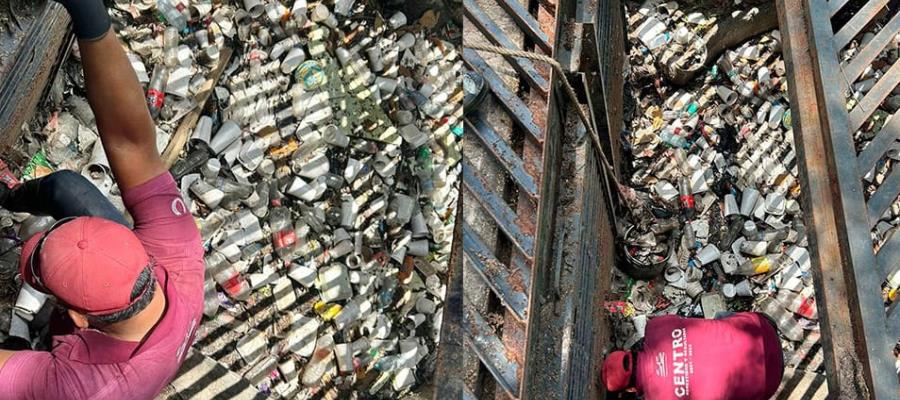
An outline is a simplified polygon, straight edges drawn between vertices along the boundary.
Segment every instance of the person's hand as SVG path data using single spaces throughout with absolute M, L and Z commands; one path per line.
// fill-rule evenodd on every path
M 109 30 L 111 25 L 110 19 L 106 8 L 102 0 L 55 0 L 66 8 L 72 18 L 74 31 L 75 35 L 79 40 L 90 41 L 98 40 L 105 36 Z

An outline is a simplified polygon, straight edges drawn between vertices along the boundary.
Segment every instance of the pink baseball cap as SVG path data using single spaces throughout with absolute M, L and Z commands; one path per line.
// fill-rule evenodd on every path
M 633 357 L 631 351 L 614 351 L 608 355 L 603 364 L 601 373 L 601 377 L 605 386 L 608 391 L 615 392 L 621 391 L 629 388 L 633 371 Z
M 37 289 L 56 296 L 68 307 L 78 312 L 91 315 L 105 315 L 125 309 L 134 303 L 131 298 L 133 287 L 139 275 L 150 263 L 150 259 L 140 241 L 130 229 L 118 223 L 98 217 L 79 217 L 67 221 L 61 220 L 47 231 L 37 233 L 26 241 L 21 254 L 19 268 L 23 280 Z M 38 254 L 32 255 L 42 240 Z

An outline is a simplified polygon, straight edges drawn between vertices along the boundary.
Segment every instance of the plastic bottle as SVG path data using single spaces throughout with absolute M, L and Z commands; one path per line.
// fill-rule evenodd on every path
M 751 258 L 741 264 L 733 274 L 734 275 L 751 276 L 766 273 L 772 270 L 774 270 L 780 261 L 782 256 L 768 254 L 763 256 Z
M 765 298 L 760 304 L 759 310 L 773 319 L 778 327 L 779 333 L 789 340 L 796 342 L 802 341 L 804 334 L 803 329 L 798 323 L 796 319 L 778 300 L 771 298 Z
M 215 281 L 221 286 L 228 296 L 236 300 L 245 300 L 249 294 L 250 290 L 250 285 L 244 278 L 231 264 L 227 266 L 214 276 Z
M 157 0 L 157 8 L 160 14 L 160 19 L 161 19 L 170 25 L 174 27 L 179 31 L 185 30 L 187 26 L 187 22 L 188 18 L 184 15 L 185 6 L 181 1 L 175 0 Z
M 276 253 L 284 261 L 291 261 L 296 255 L 298 246 L 298 242 L 291 216 L 290 210 L 281 205 L 281 198 L 274 198 L 271 204 L 272 207 L 269 212 L 269 225 L 272 232 L 272 243 Z
M 164 59 L 165 63 L 168 68 L 175 68 L 178 63 L 177 49 L 179 44 L 180 39 L 179 30 L 173 27 L 167 27 L 164 32 L 163 39 Z
M 434 192 L 435 188 L 433 177 L 433 162 L 431 149 L 427 146 L 423 146 L 418 149 L 416 157 L 419 168 L 418 173 L 420 180 L 420 188 L 425 195 L 429 196 Z
M 679 134 L 680 129 L 675 130 L 667 127 L 660 134 L 660 139 L 667 144 L 672 147 L 677 148 L 683 148 L 687 147 L 687 139 Z
M 679 189 L 681 206 L 684 217 L 688 220 L 692 220 L 695 213 L 695 201 L 690 187 L 690 183 L 688 177 L 682 177 L 679 183 Z
M 154 69 L 150 84 L 147 91 L 146 98 L 147 104 L 152 118 L 155 119 L 159 116 L 163 106 L 165 98 L 165 87 L 168 76 L 168 72 L 166 67 L 162 65 L 157 65 Z
M 781 290 L 776 297 L 787 309 L 805 318 L 814 320 L 818 319 L 816 303 L 815 302 L 815 298 L 809 294 L 801 292 L 801 293 L 785 290 Z

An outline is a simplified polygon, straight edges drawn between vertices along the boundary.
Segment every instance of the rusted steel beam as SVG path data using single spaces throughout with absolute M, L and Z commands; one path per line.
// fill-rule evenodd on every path
M 526 35 L 544 52 L 549 54 L 552 50 L 548 36 L 542 30 L 536 19 L 531 15 L 522 3 L 518 0 L 497 0 L 501 7 L 505 9 L 525 35 Z
M 470 307 L 464 311 L 464 328 L 466 336 L 482 363 L 493 376 L 499 385 L 512 397 L 517 397 L 519 392 L 518 365 L 508 359 L 502 343 L 492 328 L 478 312 Z
M 462 254 L 463 250 L 462 229 L 462 223 L 457 223 L 454 229 L 454 238 L 450 260 L 450 271 L 448 275 L 447 294 L 441 325 L 441 336 L 438 351 L 435 379 L 435 388 L 433 400 L 439 400 L 451 398 L 459 398 L 464 390 L 464 363 L 462 318 L 463 312 L 463 281 Z M 460 216 L 457 221 L 462 221 L 462 202 L 458 202 L 456 215 Z
M 510 239 L 517 248 L 525 255 L 531 255 L 534 247 L 534 236 L 528 233 L 523 227 L 522 222 L 500 196 L 488 189 L 476 169 L 469 164 L 467 160 L 463 160 L 463 183 L 471 192 L 474 196 L 476 201 L 483 206 L 495 221 L 497 225 Z
M 505 306 L 521 321 L 525 321 L 527 309 L 527 287 L 523 287 L 521 280 L 513 281 L 513 275 L 508 271 L 508 267 L 501 263 L 466 222 L 462 222 L 462 237 L 465 255 L 469 261 L 468 265 L 475 271 L 494 292 Z
M 464 0 L 465 13 L 475 25 L 485 36 L 489 40 L 495 45 L 509 49 L 516 50 L 521 50 L 521 46 L 514 44 L 483 10 L 479 7 L 475 0 Z M 526 81 L 530 87 L 546 95 L 548 89 L 548 83 L 538 71 L 531 60 L 517 57 L 504 56 L 509 63 Z
M 516 154 L 505 140 L 499 136 L 489 124 L 485 122 L 478 112 L 466 117 L 466 128 L 470 130 L 475 136 L 479 138 L 495 157 L 498 162 L 505 169 L 520 188 L 532 199 L 536 198 L 537 194 L 537 186 L 534 177 L 528 173 L 523 160 Z M 540 168 L 540 164 L 535 167 Z
M 543 132 L 535 122 L 533 114 L 519 97 L 508 88 L 500 77 L 475 50 L 463 48 L 463 57 L 466 63 L 474 70 L 482 74 L 489 87 L 494 94 L 499 103 L 507 110 L 515 122 L 527 132 L 535 140 L 539 143 L 543 141 Z
M 823 336 L 829 391 L 839 397 L 858 398 L 893 398 L 900 389 L 893 368 L 892 349 L 895 339 L 887 330 L 887 322 L 883 307 L 880 286 L 885 277 L 876 274 L 874 253 L 866 207 L 846 105 L 846 97 L 840 87 L 833 84 L 833 77 L 841 74 L 837 54 L 847 40 L 848 33 L 833 35 L 829 9 L 815 6 L 811 0 L 780 0 L 777 2 L 787 57 L 791 103 L 800 109 L 794 131 L 798 150 L 807 224 L 811 228 L 811 249 L 817 293 L 820 298 Z M 847 26 L 862 19 L 868 22 L 880 7 L 867 5 Z

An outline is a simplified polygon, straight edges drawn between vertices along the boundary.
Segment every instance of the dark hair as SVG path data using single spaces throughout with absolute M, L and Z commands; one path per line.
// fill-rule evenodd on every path
M 106 325 L 123 321 L 129 319 L 146 308 L 152 300 L 155 293 L 155 286 L 156 280 L 150 266 L 144 268 L 136 280 L 132 290 L 130 300 L 135 302 L 125 309 L 110 314 L 100 315 L 86 315 L 88 321 L 95 324 Z

